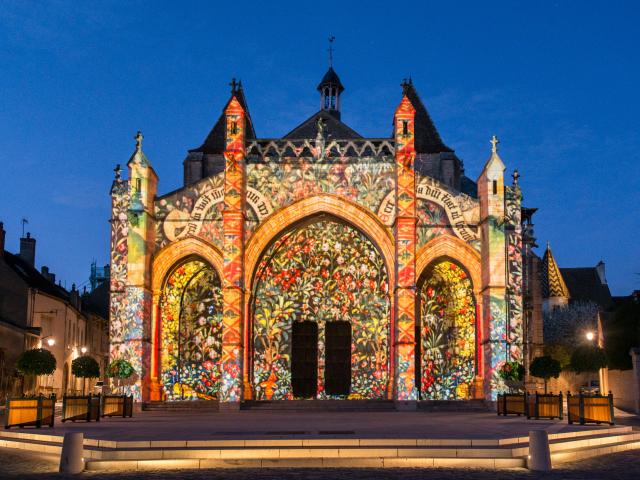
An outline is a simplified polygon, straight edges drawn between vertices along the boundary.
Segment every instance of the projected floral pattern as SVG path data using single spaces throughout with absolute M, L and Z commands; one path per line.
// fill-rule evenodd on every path
M 425 281 L 420 288 L 421 340 L 421 398 L 442 400 L 465 399 L 470 395 L 469 389 L 475 375 L 476 335 L 476 309 L 471 282 L 464 270 L 455 263 L 445 260 L 436 264 L 431 268 Z
M 291 335 L 292 321 L 328 322 L 338 320 L 350 321 L 352 328 L 351 387 L 350 398 L 386 398 L 389 369 L 389 323 L 390 307 L 388 278 L 382 257 L 366 236 L 354 228 L 334 221 L 322 220 L 312 224 L 300 226 L 286 233 L 266 251 L 256 273 L 253 312 L 253 341 L 254 345 L 253 380 L 257 399 L 293 399 L 290 373 Z M 326 399 L 320 379 L 318 397 Z M 323 341 L 319 340 L 319 357 L 323 359 Z
M 219 276 L 211 266 L 199 260 L 191 260 L 175 268 L 166 280 L 160 305 L 161 319 L 161 377 L 167 400 L 194 399 L 211 399 L 216 397 L 219 389 L 222 328 L 222 294 Z

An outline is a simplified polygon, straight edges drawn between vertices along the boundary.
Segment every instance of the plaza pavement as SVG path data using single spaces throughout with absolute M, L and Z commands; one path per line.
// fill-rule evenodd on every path
M 62 435 L 67 432 L 83 432 L 86 438 L 102 440 L 129 441 L 160 440 L 184 440 L 310 438 L 362 438 L 495 439 L 527 436 L 530 429 L 546 429 L 550 434 L 584 430 L 580 425 L 567 425 L 567 420 L 528 420 L 524 417 L 500 417 L 490 412 L 399 412 L 393 411 L 371 412 L 279 411 L 248 411 L 218 413 L 172 412 L 161 411 L 136 413 L 133 418 L 106 418 L 98 422 L 67 422 L 63 424 L 57 418 L 54 428 L 29 429 L 19 430 L 27 433 Z M 590 424 L 589 429 L 609 428 L 608 424 L 598 427 Z

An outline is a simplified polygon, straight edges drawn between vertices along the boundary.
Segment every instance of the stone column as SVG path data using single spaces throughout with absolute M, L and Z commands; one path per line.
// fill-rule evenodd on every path
M 477 181 L 480 207 L 482 288 L 483 306 L 482 319 L 484 346 L 484 363 L 485 395 L 486 399 L 494 399 L 502 383 L 496 374 L 496 370 L 509 358 L 506 288 L 505 197 L 504 174 L 505 167 L 497 152 L 497 140 L 494 135 L 492 153 Z
M 131 382 L 125 386 L 125 392 L 133 394 L 136 401 L 148 401 L 150 397 L 151 319 L 151 259 L 155 246 L 155 222 L 154 207 L 158 178 L 142 149 L 142 135 L 139 131 L 136 137 L 136 150 L 128 162 L 129 180 L 124 183 L 117 178 L 112 191 L 112 201 L 119 204 L 112 214 L 115 218 L 112 224 L 111 273 L 116 267 L 117 272 L 111 286 L 110 353 L 112 359 L 121 358 L 129 361 L 135 369 Z M 126 197 L 127 203 L 126 212 L 122 209 Z
M 242 345 L 242 339 L 244 284 L 243 278 L 244 266 L 244 222 L 245 188 L 245 112 L 234 94 L 225 111 L 226 125 L 225 173 L 224 193 L 223 230 L 224 234 L 223 245 L 224 266 L 223 275 L 223 313 L 222 378 L 219 398 L 222 408 L 238 408 L 243 396 Z
M 415 310 L 416 282 L 415 261 L 416 239 L 416 200 L 414 164 L 415 156 L 414 138 L 415 110 L 408 98 L 404 96 L 396 112 L 394 121 L 396 150 L 396 208 L 395 231 L 396 257 L 395 314 L 395 337 L 394 348 L 395 354 L 394 401 L 417 401 L 417 392 L 415 386 L 415 338 L 416 314 Z

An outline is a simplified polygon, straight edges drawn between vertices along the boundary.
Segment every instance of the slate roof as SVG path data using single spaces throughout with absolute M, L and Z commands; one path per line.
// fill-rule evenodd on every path
M 453 152 L 453 150 L 444 144 L 427 110 L 419 96 L 411 80 L 403 82 L 403 94 L 407 96 L 416 111 L 415 118 L 415 147 L 417 153 L 430 153 Z
M 553 255 L 548 244 L 542 260 L 541 278 L 542 286 L 542 294 L 544 298 L 557 297 L 564 297 L 568 298 L 572 297 Z
M 67 302 L 70 300 L 69 292 L 62 287 L 53 283 L 27 262 L 23 260 L 20 256 L 4 251 L 4 259 L 6 264 L 31 287 L 43 292 L 61 299 Z
M 587 267 L 585 268 L 561 268 L 560 270 L 566 282 L 572 301 L 592 301 L 599 305 L 603 310 L 607 310 L 613 307 L 613 302 L 610 290 L 607 283 L 602 283 L 596 267 Z
M 283 139 L 314 139 L 317 134 L 317 124 L 318 118 L 322 118 L 325 123 L 325 137 L 327 140 L 336 139 L 359 139 L 363 137 L 344 123 L 329 111 L 321 110 L 310 117 L 284 136 Z
M 339 92 L 344 91 L 344 87 L 341 82 L 337 74 L 331 66 L 329 68 L 323 77 L 317 88 L 318 91 L 321 91 L 323 86 L 328 84 L 337 85 Z
M 188 151 L 191 152 L 201 152 L 207 154 L 218 154 L 223 153 L 226 147 L 226 125 L 225 112 L 234 95 L 245 111 L 246 117 L 246 139 L 255 139 L 256 137 L 242 85 L 236 90 L 234 91 L 232 96 L 222 109 L 222 113 L 218 120 L 200 147 Z

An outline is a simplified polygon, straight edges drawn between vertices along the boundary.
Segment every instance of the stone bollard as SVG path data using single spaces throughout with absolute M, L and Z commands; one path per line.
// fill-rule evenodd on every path
M 59 469 L 59 473 L 78 474 L 84 470 L 83 445 L 83 433 L 79 432 L 67 432 L 64 436 Z
M 552 470 L 548 433 L 544 430 L 531 430 L 529 433 L 529 455 L 527 463 L 528 469 L 535 471 L 548 472 Z

